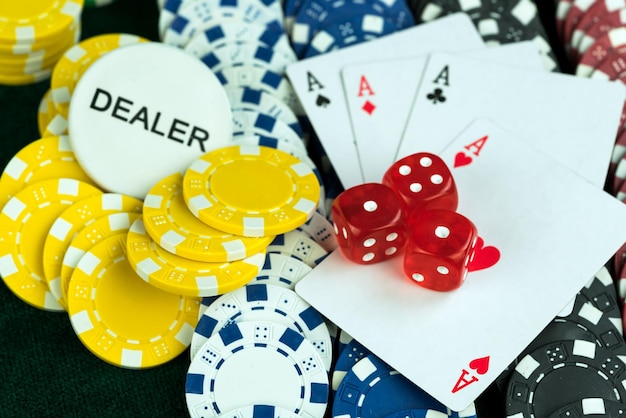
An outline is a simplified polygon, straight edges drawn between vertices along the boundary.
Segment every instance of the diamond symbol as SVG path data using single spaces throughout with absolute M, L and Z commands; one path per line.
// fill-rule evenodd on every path
M 370 115 L 371 115 L 376 108 L 376 107 L 373 103 L 368 100 L 367 100 L 362 107 L 362 111 L 363 110 Z

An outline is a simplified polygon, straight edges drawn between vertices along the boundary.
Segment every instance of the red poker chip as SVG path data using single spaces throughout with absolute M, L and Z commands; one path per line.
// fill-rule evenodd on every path
M 625 242 L 615 254 L 613 260 L 613 271 L 615 272 L 614 277 L 616 277 L 619 273 L 618 286 L 618 296 L 623 304 L 626 294 L 626 244 Z M 626 200 L 621 202 L 626 203 Z
M 574 29 L 578 24 L 585 14 L 594 3 L 593 1 L 587 0 L 574 0 L 566 15 L 564 25 L 563 24 L 562 40 L 567 49 L 569 49 Z
M 625 130 L 622 123 L 622 128 L 618 134 L 613 150 L 612 154 L 608 173 L 607 178 L 612 179 L 615 175 L 618 163 L 626 156 L 626 128 Z M 625 117 L 624 113 L 622 113 L 622 119 Z
M 583 53 L 587 50 L 592 43 L 611 29 L 623 26 L 626 22 L 626 0 L 600 0 L 595 2 L 583 16 L 574 29 L 572 36 L 570 47 L 570 55 L 573 61 L 578 61 Z
M 626 177 L 626 156 L 624 156 L 617 164 L 615 171 L 611 188 L 611 192 L 615 197 L 619 191 L 623 184 Z
M 573 0 L 557 0 L 556 13 L 556 31 L 562 41 L 563 39 L 563 32 L 567 15 L 572 6 Z
M 596 69 L 600 69 L 602 65 L 605 61 L 609 64 L 617 62 L 624 56 L 626 56 L 626 26 L 612 29 L 598 39 L 585 51 L 580 60 L 576 69 L 576 76 L 590 77 Z M 604 71 L 604 66 L 601 71 Z

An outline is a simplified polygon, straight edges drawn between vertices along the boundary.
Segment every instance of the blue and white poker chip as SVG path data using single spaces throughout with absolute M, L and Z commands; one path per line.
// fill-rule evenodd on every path
M 293 111 L 283 102 L 274 96 L 262 90 L 255 89 L 248 87 L 224 87 L 230 102 L 232 110 L 249 110 L 270 116 L 286 124 L 300 137 L 302 138 L 303 132 L 297 117 Z
M 384 418 L 448 418 L 449 416 L 448 414 L 437 410 L 429 409 L 409 409 L 411 410 L 406 410 L 395 412 L 385 416 Z
M 318 32 L 336 21 L 346 20 L 350 17 L 368 15 L 377 15 L 387 20 L 398 29 L 403 29 L 414 25 L 413 17 L 404 0 L 391 0 L 387 1 L 375 0 L 305 0 L 305 2 L 301 5 L 292 28 L 291 34 L 294 50 L 299 57 L 303 57 L 307 47 L 311 41 Z
M 284 287 L 294 291 L 296 283 L 297 283 L 313 269 L 310 266 L 294 257 L 289 256 L 278 253 L 267 253 L 264 264 L 251 284 L 254 283 L 269 284 Z
M 193 417 L 218 417 L 224 413 L 254 404 L 275 405 L 302 416 L 323 417 L 328 401 L 328 379 L 325 367 L 315 347 L 299 332 L 283 325 L 266 321 L 247 321 L 233 324 L 219 330 L 205 342 L 190 364 L 186 377 L 185 398 L 189 414 Z
M 211 52 L 215 49 L 227 43 L 236 43 L 257 42 L 262 45 L 275 50 L 288 54 L 295 55 L 289 43 L 287 35 L 282 31 L 273 30 L 264 25 L 237 20 L 229 19 L 231 20 L 211 21 L 211 25 L 202 31 L 197 32 L 187 43 L 184 48 L 185 51 L 199 58 L 203 57 Z
M 346 19 L 335 21 L 320 31 L 314 36 L 306 50 L 305 57 L 308 58 L 353 45 L 376 39 L 394 32 L 398 29 L 391 22 L 380 16 L 368 14 L 366 15 L 352 16 Z
M 304 110 L 293 88 L 288 80 L 281 74 L 263 68 L 247 65 L 249 66 L 233 66 L 227 67 L 215 72 L 218 79 L 224 87 L 248 87 L 268 92 L 286 104 L 299 116 L 305 115 Z
M 266 250 L 267 253 L 280 253 L 288 256 L 292 256 L 302 261 L 313 268 L 321 262 L 329 254 L 326 250 L 311 238 L 306 232 L 295 229 L 286 233 L 277 235 L 274 239 L 268 246 Z
M 300 136 L 292 129 L 287 124 L 268 115 L 250 110 L 232 110 L 233 132 L 234 137 L 247 136 L 257 136 L 275 138 L 288 144 L 306 153 L 306 146 Z
M 214 301 L 204 312 L 197 325 L 191 341 L 190 350 L 191 358 L 195 359 L 206 341 L 223 328 L 246 321 L 262 321 L 267 324 L 271 323 L 280 324 L 291 328 L 302 334 L 314 347 L 322 365 L 326 370 L 330 369 L 332 358 L 332 345 L 327 327 L 323 319 L 319 313 L 298 295 L 293 291 L 284 287 L 261 283 L 253 282 L 252 283 L 223 295 Z
M 449 412 L 447 408 L 374 355 L 370 354 L 356 363 L 344 377 L 337 389 L 333 402 L 332 417 L 353 418 L 379 418 L 401 410 L 420 409 L 432 409 L 447 413 Z
M 201 61 L 215 72 L 227 67 L 238 66 L 254 66 L 275 72 L 279 74 L 284 74 L 286 67 L 295 61 L 295 57 L 280 51 L 271 49 L 264 46 L 257 42 L 238 43 L 234 42 L 227 42 L 201 58 Z
M 301 416 L 294 412 L 278 406 L 268 405 L 250 405 L 252 406 L 247 406 L 228 411 L 221 415 L 222 417 L 229 418 L 301 418 Z
M 333 370 L 331 382 L 331 390 L 336 392 L 341 382 L 354 365 L 367 356 L 371 354 L 369 350 L 357 341 L 355 339 L 351 339 L 341 351 L 338 357 Z M 344 335 L 343 330 L 341 335 Z
M 194 34 L 210 24 L 213 19 L 220 17 L 226 19 L 230 18 L 264 25 L 279 31 L 283 31 L 282 23 L 283 15 L 281 3 L 274 0 L 167 0 L 159 15 L 159 32 L 163 41 L 170 44 L 180 46 L 185 45 Z

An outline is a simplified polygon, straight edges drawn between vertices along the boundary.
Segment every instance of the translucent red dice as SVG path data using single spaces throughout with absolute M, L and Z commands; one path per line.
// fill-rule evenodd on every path
M 404 270 L 406 275 L 420 285 L 433 290 L 442 291 L 453 290 L 461 286 L 467 275 L 468 267 L 477 239 L 477 231 L 475 225 L 467 218 L 453 211 L 441 209 L 416 212 L 409 225 L 406 248 L 404 256 Z
M 394 256 L 402 251 L 406 240 L 406 226 L 401 204 L 397 195 L 388 187 L 382 184 L 374 183 L 366 183 L 348 189 L 341 193 L 334 201 L 331 209 L 334 228 L 339 247 L 345 257 L 352 261 L 362 264 L 369 264 L 382 261 Z
M 394 190 L 401 199 L 408 217 L 415 211 L 434 209 L 443 209 L 455 211 L 458 205 L 458 195 L 456 185 L 450 170 L 442 159 L 434 154 L 422 152 L 410 155 L 397 161 L 385 172 L 382 182 Z

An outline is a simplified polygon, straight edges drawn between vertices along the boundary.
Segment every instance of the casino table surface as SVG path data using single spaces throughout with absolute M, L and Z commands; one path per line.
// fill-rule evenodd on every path
M 84 347 L 75 334 L 66 314 L 45 312 L 28 306 L 12 294 L 4 284 L 0 284 L 0 417 L 188 417 L 185 401 L 185 376 L 189 361 L 188 351 L 163 366 L 146 370 L 127 370 L 110 365 L 94 356 Z M 39 101 L 49 86 L 49 81 L 43 81 L 33 85 L 16 87 L 0 86 L 0 168 L 4 168 L 12 156 L 25 145 L 38 138 L 37 113 Z M 106 33 L 131 33 L 157 41 L 158 12 L 155 0 L 119 0 L 109 6 L 85 9 L 83 16 L 83 38 Z M 503 418 L 502 401 L 495 392 L 495 388 L 490 388 L 477 402 L 480 417 Z M 560 48 L 556 44 L 553 32 L 554 7 L 551 1 L 540 1 L 542 16 L 558 55 L 562 58 Z

